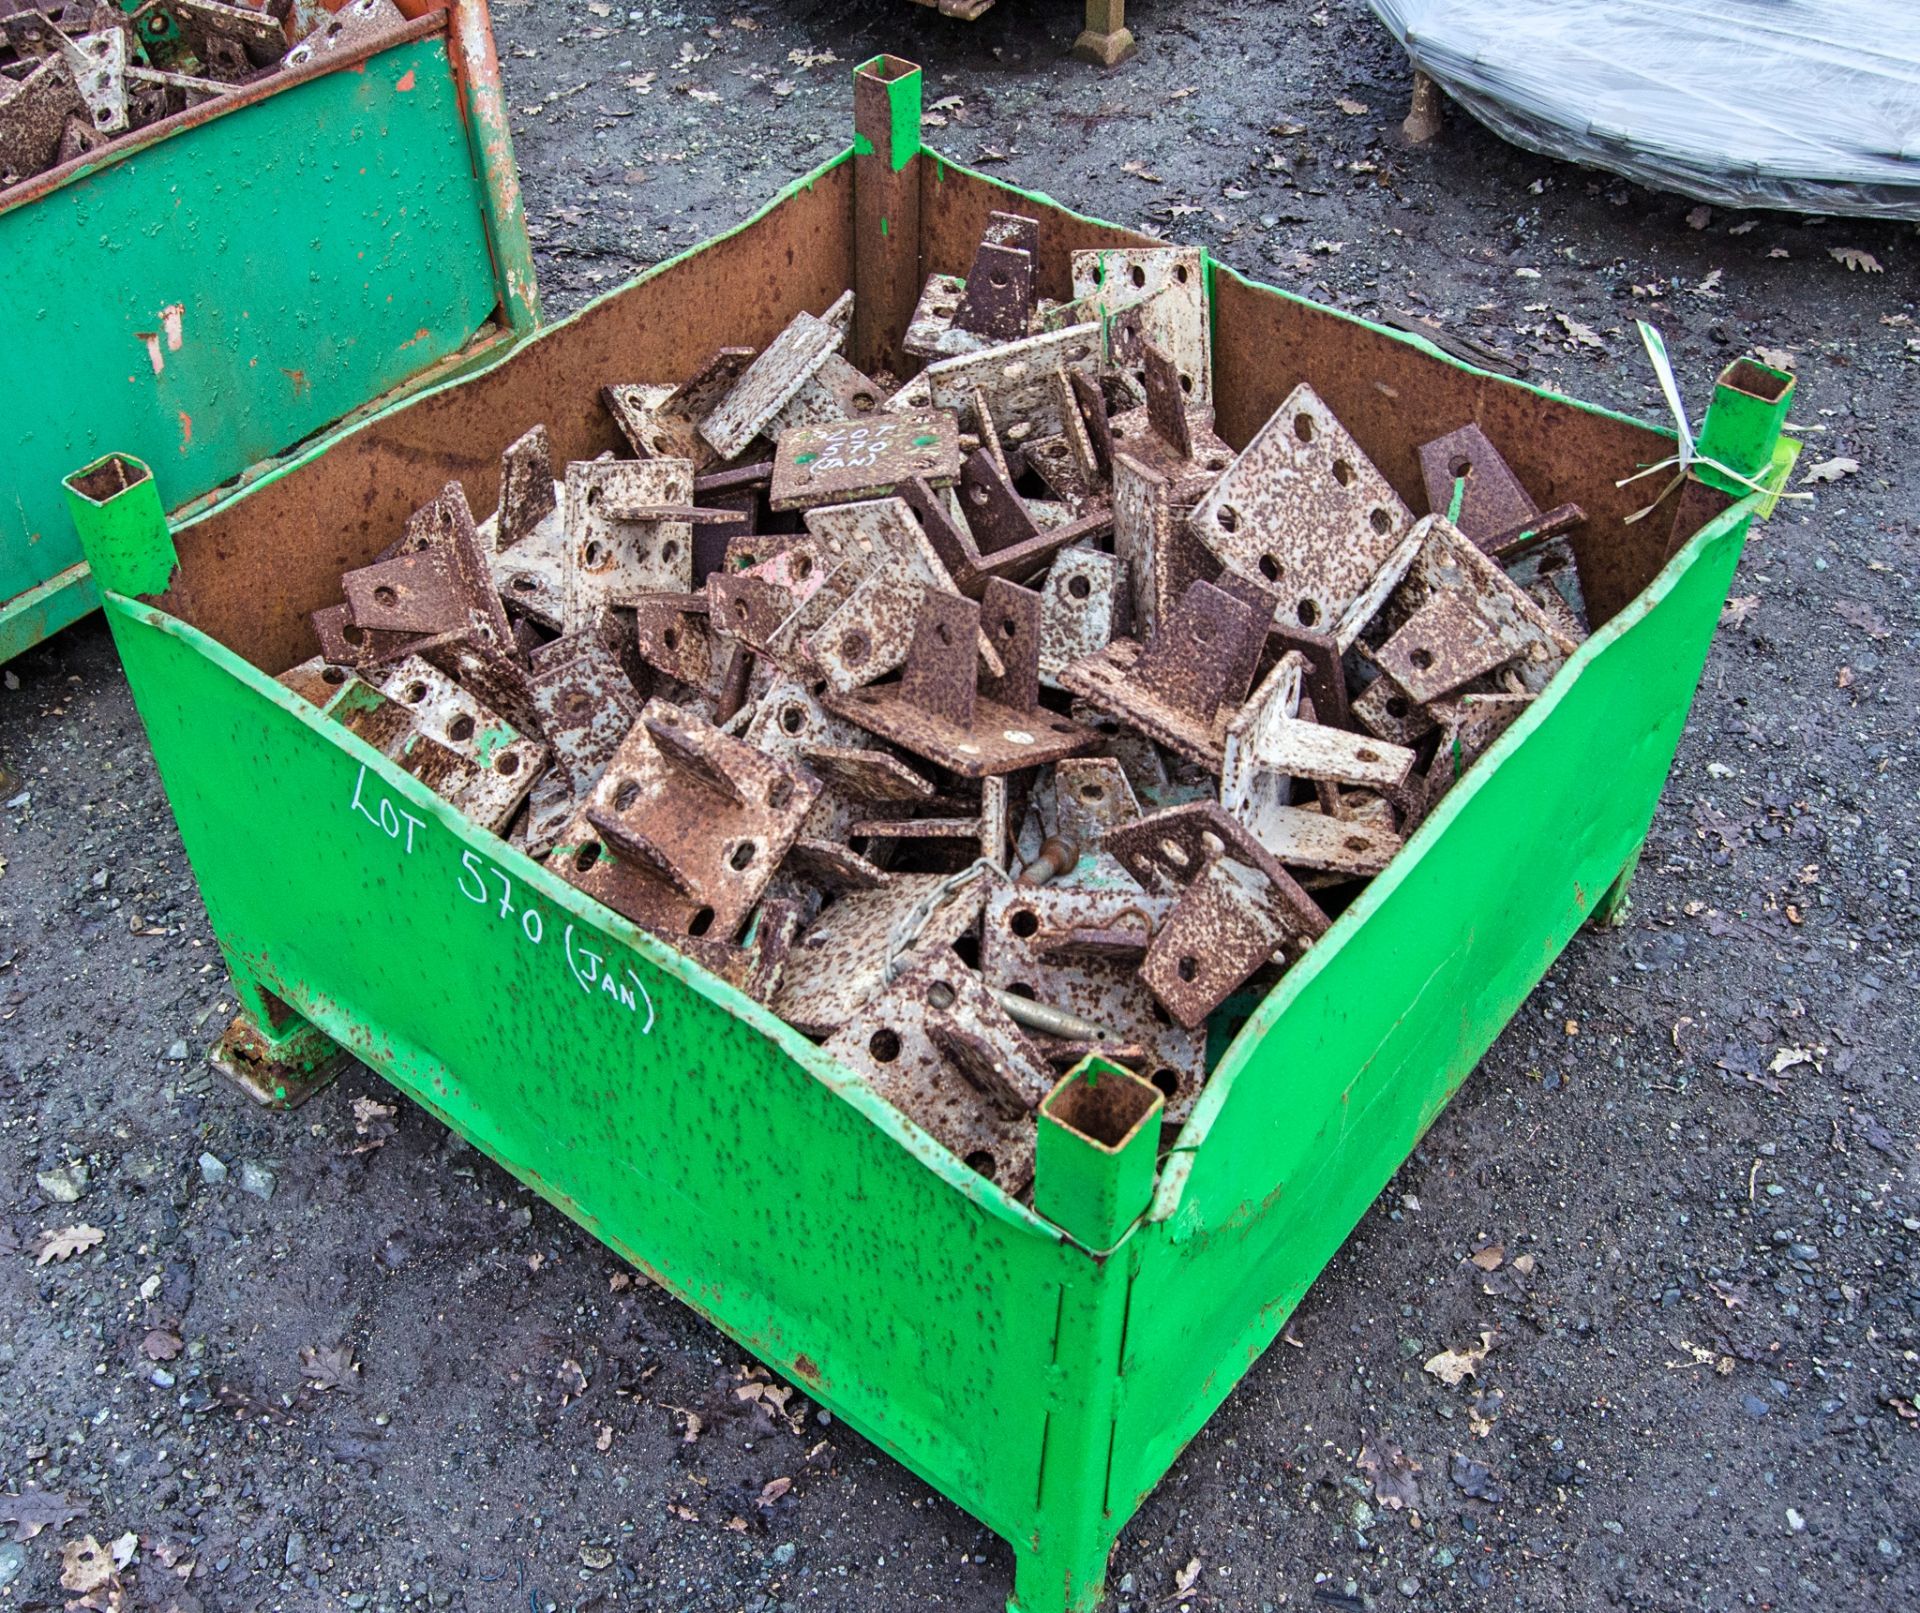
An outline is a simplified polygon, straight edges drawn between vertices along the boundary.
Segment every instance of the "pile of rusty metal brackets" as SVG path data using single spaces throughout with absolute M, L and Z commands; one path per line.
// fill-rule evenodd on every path
M 314 26 L 300 37 L 291 0 L 259 6 L 214 0 L 145 0 L 130 12 L 104 0 L 0 0 L 0 191 L 184 110 L 227 96 L 286 67 L 297 67 L 372 33 L 389 31 L 405 21 L 394 0 L 351 0 L 335 12 L 319 11 Z
M 465 812 L 815 1037 L 955 1155 L 1015 1194 L 1032 1182 L 1036 1107 L 1066 1067 L 1095 1051 L 1152 1081 L 1178 1124 L 1208 1079 L 1208 1017 L 1242 989 L 1263 991 L 1303 953 L 1572 654 L 1586 629 L 1564 535 L 1584 518 L 1573 505 L 1542 512 L 1476 425 L 1420 446 L 1430 514 L 1412 512 L 1317 395 L 1302 384 L 1239 452 L 1213 431 L 1209 304 L 1200 253 L 1171 246 L 1075 252 L 1071 301 L 1035 296 L 1035 221 L 995 213 L 967 277 L 931 276 L 903 345 L 924 366 L 909 379 L 862 373 L 843 354 L 853 298 L 796 318 L 765 350 L 722 348 L 679 385 L 615 379 L 602 398 L 630 453 L 555 466 L 541 426 L 505 448 L 497 509 L 479 522 L 453 482 L 313 620 L 322 652 L 282 678 Z

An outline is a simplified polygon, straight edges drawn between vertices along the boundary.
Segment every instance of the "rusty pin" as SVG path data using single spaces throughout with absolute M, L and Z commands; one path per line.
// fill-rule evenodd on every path
M 1071 872 L 1077 864 L 1080 854 L 1078 844 L 1072 840 L 1057 835 L 1048 837 L 1043 843 L 1035 860 L 1024 868 L 1016 881 L 1019 885 L 1032 887 L 1046 884 Z
M 990 988 L 995 999 L 1012 1020 L 1023 1027 L 1066 1039 L 1098 1042 L 1111 1040 L 1110 1033 L 1104 1028 L 1066 1010 L 1002 989 Z

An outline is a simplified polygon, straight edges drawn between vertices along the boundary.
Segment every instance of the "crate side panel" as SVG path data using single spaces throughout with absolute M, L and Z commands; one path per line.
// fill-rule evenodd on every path
M 754 1024 L 690 983 L 684 959 L 664 969 L 593 921 L 599 909 L 493 839 L 209 644 L 152 609 L 110 595 L 110 619 L 166 789 L 222 948 L 354 1052 L 767 1360 L 1006 1533 L 1027 1515 L 1037 1483 L 1043 1382 L 1068 1252 L 1055 1237 L 964 1196 Z
M 1668 588 L 1632 605 L 1540 723 L 1473 779 L 1458 807 L 1411 844 L 1398 878 L 1358 903 L 1325 942 L 1317 964 L 1277 989 L 1215 1075 L 1229 1083 L 1170 1219 L 1152 1225 L 1134 1301 L 1114 1483 L 1114 1498 L 1143 1496 L 1259 1353 L 1617 875 L 1648 829 L 1745 533 L 1744 520 L 1731 520 L 1703 539 Z
M 464 347 L 498 306 L 477 181 L 444 35 L 434 35 L 374 55 L 352 69 L 322 74 L 159 141 L 0 215 L 0 259 L 8 263 L 14 315 L 0 370 L 12 417 L 25 425 L 0 447 L 0 597 L 12 595 L 80 559 L 59 479 L 106 451 L 134 452 L 151 464 L 168 508 L 224 482 Z
M 851 280 L 851 168 L 843 162 L 791 194 L 755 221 L 657 270 L 535 337 L 483 372 L 387 410 L 249 494 L 177 532 L 181 571 L 166 606 L 266 670 L 277 672 L 315 652 L 307 614 L 337 601 L 340 572 L 364 564 L 398 535 L 408 515 L 453 480 L 461 481 L 477 516 L 490 512 L 497 498 L 499 455 L 505 446 L 536 423 L 547 424 L 558 461 L 590 457 L 616 446 L 616 433 L 598 394 L 605 382 L 679 380 L 720 345 L 767 344 L 798 310 L 823 311 Z
M 1594 622 L 1612 617 L 1650 583 L 1666 560 L 1672 510 L 1628 526 L 1624 518 L 1651 502 L 1663 484 L 1658 475 L 1618 488 L 1616 479 L 1673 453 L 1673 439 L 1653 429 L 1436 356 L 1406 338 L 1218 269 L 1213 279 L 1215 395 L 1219 431 L 1230 442 L 1243 445 L 1302 380 L 1312 385 L 1415 513 L 1428 513 L 1417 453 L 1420 444 L 1470 423 L 1479 424 L 1543 510 L 1576 501 L 1589 517 L 1571 540 Z

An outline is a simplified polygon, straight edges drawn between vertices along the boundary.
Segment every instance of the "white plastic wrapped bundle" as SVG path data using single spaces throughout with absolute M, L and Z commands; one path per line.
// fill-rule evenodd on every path
M 1414 62 L 1478 119 L 1505 138 L 1531 150 L 1609 169 L 1649 185 L 1732 207 L 1759 206 L 1893 218 L 1920 218 L 1920 0 L 1370 0 Z

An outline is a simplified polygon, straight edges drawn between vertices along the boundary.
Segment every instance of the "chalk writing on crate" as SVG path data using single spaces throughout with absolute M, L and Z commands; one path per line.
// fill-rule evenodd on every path
M 645 1013 L 640 1034 L 650 1033 L 654 1019 L 653 1002 L 638 974 L 629 965 L 617 965 L 577 936 L 575 925 L 568 920 L 560 932 L 561 948 L 569 975 L 585 994 L 602 997 L 633 1014 Z M 516 886 L 508 873 L 469 848 L 460 852 L 459 892 L 468 900 L 491 911 L 497 920 L 517 928 L 526 943 L 543 948 L 551 935 L 541 909 L 517 900 Z M 416 833 L 427 821 L 391 799 L 375 785 L 369 791 L 366 766 L 359 767 L 349 808 L 410 856 L 415 848 Z

